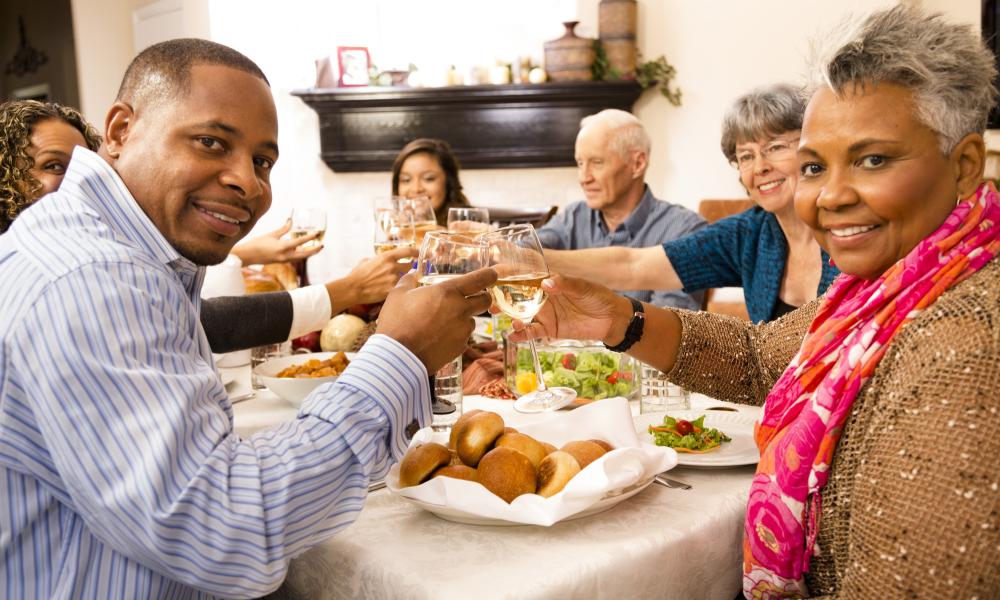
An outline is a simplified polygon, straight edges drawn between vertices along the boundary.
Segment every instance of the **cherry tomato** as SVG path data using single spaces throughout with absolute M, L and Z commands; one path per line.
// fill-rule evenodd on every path
M 562 356 L 561 361 L 562 366 L 567 369 L 571 370 L 575 370 L 577 365 L 577 361 L 576 356 L 572 353 L 567 353 Z
M 678 433 L 682 436 L 686 435 L 693 432 L 693 425 L 689 421 L 685 420 L 677 420 L 675 428 Z
M 619 373 L 617 372 L 618 371 L 614 372 L 606 378 L 606 381 L 611 384 L 616 384 L 618 380 Z

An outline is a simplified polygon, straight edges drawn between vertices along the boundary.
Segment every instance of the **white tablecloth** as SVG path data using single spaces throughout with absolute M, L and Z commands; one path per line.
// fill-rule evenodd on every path
M 553 598 L 695 598 L 732 600 L 740 588 L 742 524 L 753 466 L 722 469 L 675 468 L 668 476 L 694 486 L 689 491 L 654 485 L 603 513 L 546 527 L 522 526 L 473 526 L 445 521 L 384 490 L 372 493 L 355 524 L 291 562 L 286 582 L 271 598 L 287 599 L 382 598 L 432 599 Z M 297 409 L 265 390 L 254 398 L 234 405 L 236 431 L 244 435 L 294 417 Z M 548 416 L 515 414 L 510 402 L 467 396 L 465 407 L 498 411 L 513 425 Z M 236 397 L 247 387 L 248 368 L 232 370 L 239 376 L 232 393 Z M 695 396 L 693 409 L 721 403 Z

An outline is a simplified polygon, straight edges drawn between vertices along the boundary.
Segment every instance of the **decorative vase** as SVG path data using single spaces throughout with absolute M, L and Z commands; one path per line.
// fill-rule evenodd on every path
M 592 39 L 575 36 L 574 29 L 578 21 L 563 22 L 566 29 L 565 33 L 561 38 L 544 43 L 545 68 L 550 80 L 555 81 L 584 81 L 592 79 L 591 67 L 595 58 Z
M 599 4 L 599 38 L 604 48 L 610 68 L 614 69 L 622 76 L 634 73 L 637 61 L 637 46 L 636 42 L 637 20 L 637 0 L 601 0 Z

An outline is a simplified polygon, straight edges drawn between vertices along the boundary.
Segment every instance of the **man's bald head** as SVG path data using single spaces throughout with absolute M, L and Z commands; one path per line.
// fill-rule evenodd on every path
M 126 103 L 135 108 L 144 105 L 148 105 L 185 94 L 189 91 L 192 67 L 198 65 L 215 65 L 228 67 L 242 71 L 259 78 L 269 85 L 266 76 L 254 62 L 240 52 L 226 46 L 206 40 L 193 38 L 178 38 L 153 45 L 140 52 L 131 62 L 124 75 L 116 100 Z

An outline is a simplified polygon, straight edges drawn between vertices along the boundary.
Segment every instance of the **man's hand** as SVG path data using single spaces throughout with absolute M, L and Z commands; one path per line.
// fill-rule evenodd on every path
M 508 335 L 513 342 L 544 337 L 583 340 L 597 339 L 613 345 L 622 341 L 633 311 L 628 299 L 603 286 L 581 279 L 555 275 L 541 283 L 549 297 L 531 324 L 514 321 L 514 331 Z
M 345 277 L 345 284 L 351 287 L 354 298 L 353 304 L 368 304 L 383 301 L 398 281 L 401 276 L 412 268 L 412 262 L 405 259 L 415 259 L 418 254 L 417 249 L 402 247 L 380 254 L 372 258 L 364 259 Z
M 291 228 L 291 218 L 283 226 L 276 230 L 238 244 L 232 249 L 231 253 L 239 257 L 244 265 L 290 262 L 303 260 L 314 255 L 323 249 L 322 245 L 307 249 L 302 249 L 301 245 L 317 238 L 321 232 L 317 232 L 295 239 L 281 239 Z
M 485 290 L 496 281 L 497 275 L 493 269 L 482 269 L 477 271 L 430 286 L 416 287 L 417 278 L 415 272 L 404 276 L 389 294 L 379 316 L 376 333 L 385 334 L 397 340 L 413 352 L 426 366 L 429 374 L 434 373 L 464 350 L 475 325 L 473 316 L 486 311 L 491 303 L 490 296 Z

